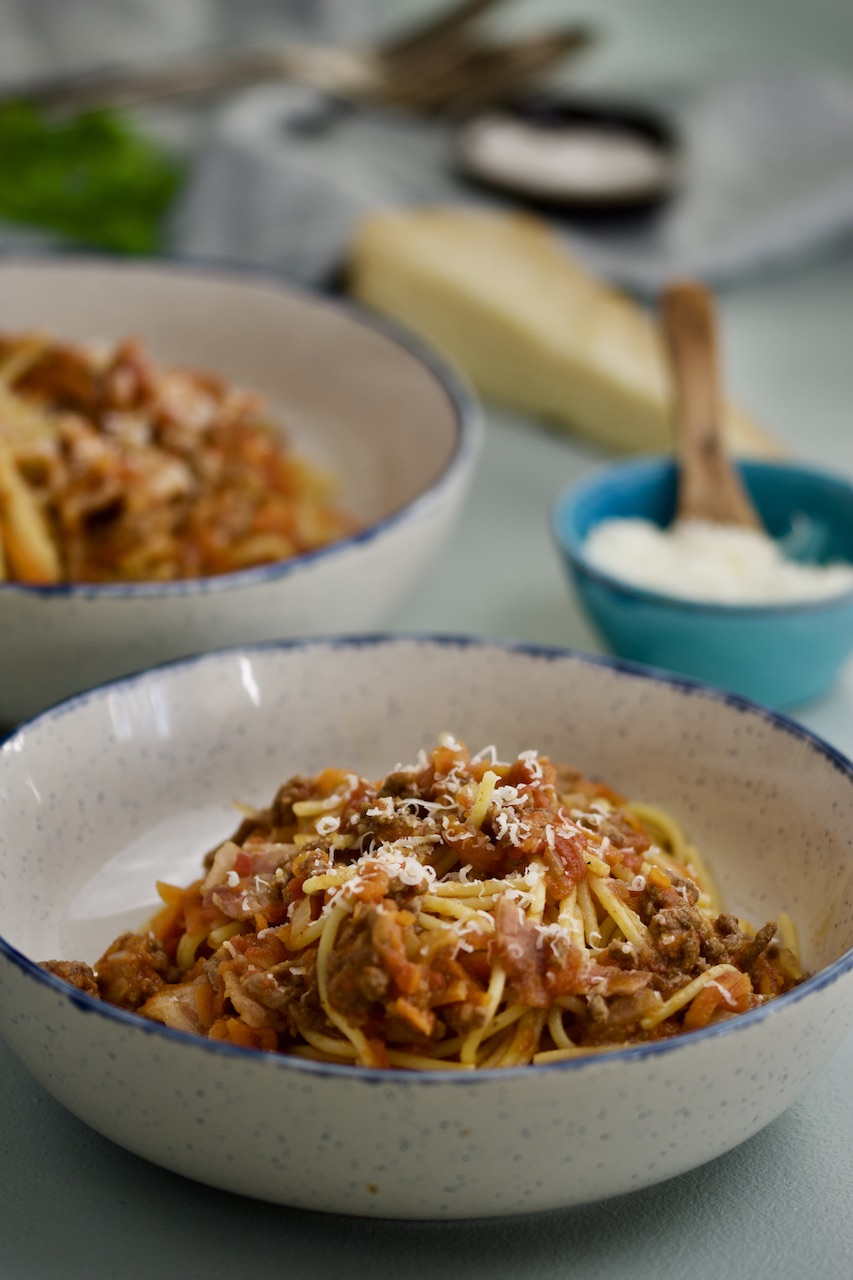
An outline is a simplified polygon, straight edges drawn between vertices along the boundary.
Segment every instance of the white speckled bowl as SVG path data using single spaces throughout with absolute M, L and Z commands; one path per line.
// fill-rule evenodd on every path
M 10 725 L 77 691 L 158 662 L 222 646 L 287 637 L 374 629 L 413 586 L 449 531 L 474 466 L 481 427 L 477 402 L 451 372 L 419 342 L 366 315 L 347 302 L 293 288 L 267 276 L 175 263 L 58 257 L 0 260 L 0 330 L 39 329 L 65 338 L 114 340 L 138 335 L 158 362 L 206 367 L 265 395 L 299 451 L 342 476 L 342 500 L 365 525 L 362 532 L 329 548 L 276 565 L 205 580 L 121 586 L 38 588 L 0 582 L 0 724 Z
M 782 1112 L 839 1043 L 853 1016 L 853 766 L 795 724 L 737 698 L 604 660 L 464 639 L 362 638 L 295 642 L 206 655 L 84 694 L 23 727 L 0 748 L 0 1029 L 40 1082 L 89 1125 L 136 1153 L 199 1181 L 289 1205 L 364 1215 L 434 1218 L 505 1215 L 584 1202 L 643 1187 L 699 1165 L 743 1141 Z M 36 967 L 42 958 L 94 959 L 122 928 L 143 922 L 154 903 L 154 877 L 194 879 L 203 850 L 233 829 L 232 799 L 264 805 L 285 776 L 334 763 L 377 777 L 444 731 L 451 730 L 475 749 L 494 742 L 503 756 L 531 747 L 605 778 L 634 798 L 663 803 L 685 824 L 715 869 L 726 905 L 762 922 L 784 907 L 797 921 L 811 978 L 792 993 L 729 1022 L 673 1040 L 545 1067 L 422 1075 L 332 1066 L 244 1050 L 171 1031 L 80 994 Z

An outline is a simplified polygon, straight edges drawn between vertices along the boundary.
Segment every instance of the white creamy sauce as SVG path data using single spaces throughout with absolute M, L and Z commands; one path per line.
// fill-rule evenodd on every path
M 640 518 L 605 519 L 592 529 L 583 544 L 587 562 L 594 568 L 642 588 L 677 597 L 716 603 L 745 605 L 804 601 L 830 597 L 853 589 L 853 565 L 848 563 L 802 564 L 786 558 L 778 542 L 760 531 L 697 520 L 676 521 L 666 529 Z
M 669 167 L 667 158 L 651 139 L 616 129 L 582 125 L 548 128 L 534 125 L 506 116 L 494 115 L 480 120 L 469 136 L 470 152 L 482 174 L 488 173 L 493 179 L 521 183 L 552 195 L 570 190 L 581 195 L 618 194 L 657 189 L 668 179 Z

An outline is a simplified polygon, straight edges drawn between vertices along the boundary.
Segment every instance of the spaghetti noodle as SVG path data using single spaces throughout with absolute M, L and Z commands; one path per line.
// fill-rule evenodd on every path
M 94 968 L 51 961 L 48 968 L 101 998 L 178 1029 L 241 1045 L 332 1062 L 413 1069 L 464 1070 L 547 1062 L 673 1036 L 737 1015 L 789 989 L 803 979 L 791 923 L 785 922 L 783 946 L 773 921 L 756 930 L 720 909 L 709 873 L 675 821 L 660 809 L 627 802 L 608 786 L 528 750 L 509 762 L 499 762 L 492 747 L 472 757 L 463 744 L 446 735 L 433 750 L 376 782 L 333 768 L 285 782 L 268 808 L 247 813 L 236 833 L 206 857 L 205 875 L 187 888 L 159 884 L 163 905 L 144 933 L 119 937 Z

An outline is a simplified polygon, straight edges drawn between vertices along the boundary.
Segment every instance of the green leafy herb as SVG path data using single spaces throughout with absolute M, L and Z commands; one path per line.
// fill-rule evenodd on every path
M 0 103 L 0 218 L 49 229 L 69 237 L 120 252 L 144 254 L 159 248 L 162 217 L 181 185 L 182 167 L 155 142 L 139 134 L 125 119 L 110 110 L 93 110 L 68 119 L 52 120 L 26 100 Z

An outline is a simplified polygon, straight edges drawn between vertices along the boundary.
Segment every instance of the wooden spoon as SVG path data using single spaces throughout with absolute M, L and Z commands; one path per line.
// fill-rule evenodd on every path
M 676 519 L 699 519 L 717 523 L 762 529 L 763 525 L 738 473 L 726 453 L 721 434 L 721 404 L 717 347 L 717 328 L 714 302 L 708 290 L 696 282 L 679 280 L 666 288 L 661 299 L 661 323 L 673 370 L 677 455 L 679 470 L 676 509 Z

